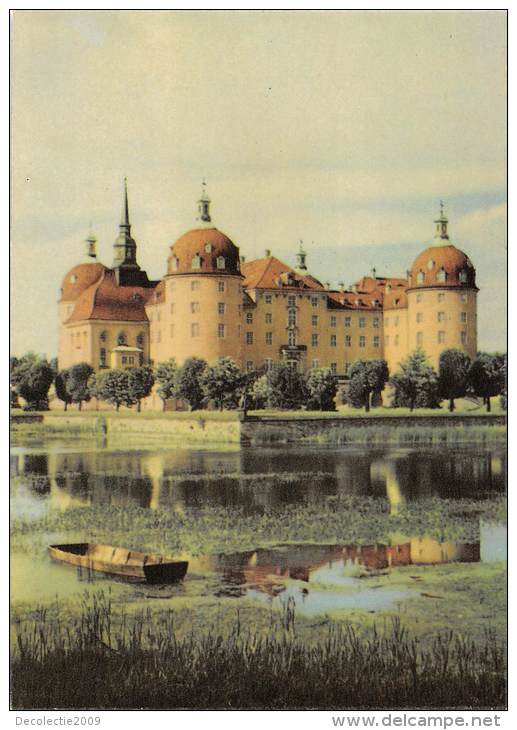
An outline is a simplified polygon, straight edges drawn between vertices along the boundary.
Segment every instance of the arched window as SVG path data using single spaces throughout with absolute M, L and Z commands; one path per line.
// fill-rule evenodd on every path
M 199 270 L 201 267 L 201 257 L 197 254 L 192 257 L 191 268 Z
M 288 333 L 288 345 L 291 346 L 295 346 L 296 344 L 296 332 L 293 330 L 289 330 Z
M 141 332 L 137 335 L 136 342 L 138 347 L 143 348 L 145 344 L 145 336 L 143 332 Z
M 107 359 L 106 348 L 102 347 L 100 348 L 99 365 L 101 368 L 105 368 L 107 365 Z
M 223 256 L 219 256 L 216 261 L 217 263 L 217 269 L 221 270 L 225 269 L 225 260 Z
M 435 264 L 435 262 L 431 259 L 429 259 L 427 265 L 428 269 L 431 270 L 434 268 Z
M 467 283 L 467 279 L 468 279 L 467 273 L 465 270 L 461 270 L 459 274 L 459 281 L 462 283 Z
M 100 335 L 99 337 L 100 341 L 104 343 L 107 342 L 108 338 L 108 333 L 107 331 L 103 331 Z
M 127 338 L 126 333 L 122 332 L 118 334 L 117 339 L 117 345 L 120 346 L 127 345 Z
M 204 249 L 205 247 L 205 252 L 210 253 L 212 250 L 212 245 L 210 243 L 206 243 Z
M 178 258 L 175 256 L 173 256 L 171 260 L 171 266 L 172 270 L 177 270 L 178 268 Z
M 442 267 L 437 273 L 436 277 L 437 281 L 441 282 L 445 282 L 447 277 L 446 271 Z
M 425 276 L 424 272 L 420 270 L 417 274 L 416 278 L 417 282 L 417 284 L 420 284 L 424 283 L 425 277 Z

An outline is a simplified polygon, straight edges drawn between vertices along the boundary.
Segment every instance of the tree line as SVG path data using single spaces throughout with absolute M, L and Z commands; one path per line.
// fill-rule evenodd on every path
M 302 374 L 283 363 L 268 371 L 258 370 L 243 372 L 231 358 L 224 356 L 211 365 L 201 358 L 191 357 L 179 367 L 173 358 L 154 367 L 144 366 L 128 369 L 112 369 L 96 374 L 88 363 L 80 363 L 59 371 L 56 360 L 49 362 L 31 352 L 19 359 L 10 358 L 11 407 L 19 407 L 18 396 L 24 398 L 26 410 L 48 410 L 48 393 L 53 383 L 57 398 L 63 402 L 65 410 L 74 403 L 80 411 L 83 403 L 95 398 L 111 403 L 118 411 L 121 405 L 141 409 L 141 401 L 150 394 L 154 385 L 163 402 L 173 398 L 185 401 L 193 411 L 212 405 L 220 409 L 253 408 L 301 409 L 335 411 L 338 380 L 329 368 L 316 368 Z M 384 360 L 355 361 L 349 370 L 347 387 L 344 399 L 350 406 L 367 410 L 382 403 L 381 394 L 387 383 L 392 387 L 392 407 L 437 408 L 444 399 L 448 400 L 449 410 L 453 412 L 455 399 L 469 395 L 483 398 L 488 412 L 491 407 L 491 398 L 500 394 L 502 405 L 506 409 L 506 356 L 481 353 L 472 361 L 463 351 L 452 349 L 441 352 L 438 373 L 431 367 L 422 351 L 417 350 L 401 363 L 397 372 L 391 376 Z

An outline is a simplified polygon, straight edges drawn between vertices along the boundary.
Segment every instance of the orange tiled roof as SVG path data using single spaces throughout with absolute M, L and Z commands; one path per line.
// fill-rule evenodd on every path
M 99 262 L 92 262 L 75 265 L 65 276 L 62 283 L 60 301 L 75 301 L 86 289 L 99 280 L 102 275 L 108 268 Z
M 324 288 L 319 281 L 309 275 L 301 275 L 274 256 L 270 256 L 263 258 L 241 264 L 241 271 L 245 278 L 244 287 L 248 289 L 253 289 L 257 288 L 270 289 L 287 288 L 298 289 L 302 288 L 322 290 Z M 290 274 L 294 283 L 290 285 L 282 280 L 282 275 Z
M 192 229 L 178 239 L 171 248 L 171 253 L 168 259 L 168 275 L 174 275 L 188 273 L 215 273 L 219 275 L 240 273 L 240 264 L 239 249 L 226 235 L 214 227 Z M 200 268 L 192 270 L 192 258 L 198 254 L 200 260 Z M 217 269 L 217 258 L 222 256 L 225 261 L 225 269 Z M 177 263 L 177 268 L 173 267 L 173 258 Z M 209 243 L 210 251 L 205 248 Z
M 467 255 L 452 244 L 441 246 L 431 246 L 426 249 L 415 259 L 411 271 L 411 287 L 428 286 L 458 286 L 475 287 L 475 269 Z M 437 274 L 442 269 L 447 273 L 445 282 L 438 280 Z M 459 275 L 462 270 L 466 273 L 466 282 L 460 282 Z M 417 275 L 420 271 L 424 274 L 424 280 L 421 284 L 417 280 Z
M 77 300 L 75 307 L 67 323 L 89 320 L 137 321 L 148 321 L 145 306 L 146 300 L 152 295 L 153 289 L 149 288 L 125 286 L 118 286 L 116 281 L 114 272 L 106 269 L 100 279 L 82 293 Z

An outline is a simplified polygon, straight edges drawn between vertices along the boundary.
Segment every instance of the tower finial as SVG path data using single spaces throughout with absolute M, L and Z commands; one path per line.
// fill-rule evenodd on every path
M 306 258 L 307 254 L 303 247 L 303 241 L 301 238 L 299 241 L 299 250 L 296 256 L 297 263 L 296 268 L 300 271 L 307 271 Z
M 207 185 L 206 180 L 207 179 L 203 178 L 202 183 L 202 193 L 200 198 L 198 201 L 198 214 L 197 220 L 207 223 L 211 223 L 210 206 L 211 201 L 207 191 Z
M 97 240 L 94 234 L 92 228 L 92 224 L 90 220 L 89 227 L 88 235 L 85 240 L 86 246 L 86 256 L 92 259 L 96 259 L 97 254 L 96 253 L 96 246 Z
M 448 227 L 448 220 L 444 212 L 444 204 L 443 200 L 440 200 L 440 214 L 439 218 L 435 222 L 436 226 L 435 239 L 442 239 L 447 240 L 449 239 L 447 227 Z M 445 245 L 443 244 L 437 244 L 440 245 Z

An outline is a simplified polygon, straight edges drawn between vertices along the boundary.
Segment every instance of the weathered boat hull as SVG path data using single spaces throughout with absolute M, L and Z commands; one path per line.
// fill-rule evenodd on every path
M 148 554 L 111 546 L 87 543 L 74 543 L 49 546 L 48 551 L 51 558 L 56 561 L 66 563 L 93 572 L 99 572 L 131 580 L 144 581 L 155 584 L 177 582 L 183 579 L 188 569 L 188 561 L 174 561 L 169 558 L 155 554 Z

